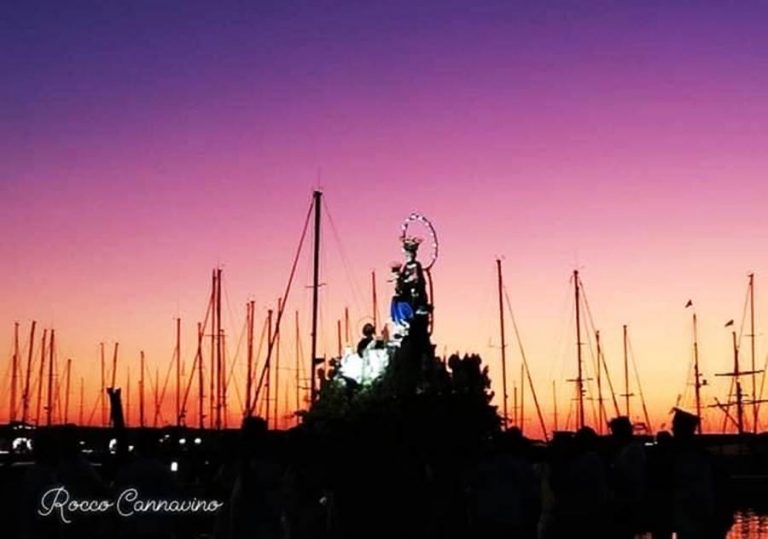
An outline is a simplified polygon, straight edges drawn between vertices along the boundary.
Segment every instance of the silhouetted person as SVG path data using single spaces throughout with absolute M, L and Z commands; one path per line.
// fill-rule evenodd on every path
M 562 465 L 553 479 L 555 483 L 555 537 L 561 538 L 582 537 L 599 538 L 608 537 L 609 505 L 609 490 L 606 466 L 597 451 L 597 436 L 593 429 L 583 426 L 573 437 L 570 458 Z
M 61 523 L 57 515 L 53 514 L 46 517 L 41 516 L 37 513 L 43 494 L 50 489 L 59 485 L 56 473 L 56 468 L 59 458 L 59 440 L 52 428 L 37 428 L 32 443 L 32 454 L 34 462 L 27 470 L 21 487 L 18 513 L 19 523 L 19 539 L 45 539 L 58 537 L 58 529 Z
M 477 536 L 489 538 L 536 538 L 540 509 L 540 484 L 526 453 L 527 443 L 519 429 L 513 428 L 499 436 L 494 447 L 479 463 L 475 472 L 472 488 L 474 505 L 473 510 L 475 521 L 474 531 Z
M 675 454 L 673 472 L 673 480 L 674 528 L 679 539 L 719 539 L 725 536 L 732 523 L 732 514 L 726 500 L 724 479 L 711 456 L 698 443 L 695 434 L 699 420 L 697 416 L 678 409 L 675 413 L 672 427 L 674 438 Z
M 649 526 L 653 539 L 671 539 L 674 527 L 674 488 L 673 484 L 675 453 L 674 442 L 671 434 L 666 431 L 661 431 L 656 436 L 656 443 L 648 452 L 648 494 Z
M 93 466 L 85 457 L 80 450 L 77 430 L 73 425 L 57 427 L 60 456 L 56 470 L 58 479 L 67 489 L 73 499 L 103 499 L 109 497 L 107 486 L 103 482 Z M 85 515 L 73 514 L 71 518 L 72 523 L 62 527 L 61 538 L 79 538 L 88 535 L 97 535 L 99 529 L 104 529 L 107 523 L 107 517 L 103 515 Z
M 282 516 L 281 491 L 282 471 L 273 449 L 274 441 L 269 439 L 265 420 L 259 417 L 248 417 L 243 420 L 241 432 L 239 472 L 235 480 L 230 499 L 229 516 L 229 537 L 233 539 L 242 539 L 256 537 L 266 539 L 275 539 L 282 536 Z
M 620 416 L 610 421 L 611 439 L 614 445 L 610 473 L 610 480 L 612 491 L 612 502 L 613 534 L 616 538 L 625 537 L 631 538 L 642 527 L 645 510 L 647 471 L 645 450 L 642 444 L 634 437 L 632 424 L 628 417 Z
M 375 329 L 372 323 L 366 323 L 364 326 L 362 331 L 363 335 L 362 339 L 359 342 L 356 350 L 358 355 L 362 357 L 365 351 L 370 346 L 375 343 Z
M 118 494 L 128 489 L 136 489 L 139 499 L 171 500 L 179 494 L 176 478 L 169 465 L 162 457 L 162 450 L 158 437 L 158 431 L 153 429 L 142 429 L 137 434 L 131 460 L 119 470 L 115 478 L 115 488 Z M 117 536 L 122 538 L 151 539 L 170 539 L 175 537 L 174 515 L 150 512 L 125 518 L 120 516 Z M 164 443 L 170 443 L 168 438 Z

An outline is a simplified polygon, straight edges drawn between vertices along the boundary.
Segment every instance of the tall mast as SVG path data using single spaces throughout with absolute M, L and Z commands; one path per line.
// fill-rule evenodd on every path
M 139 424 L 142 429 L 145 425 L 145 360 L 144 351 L 142 349 L 140 352 L 140 368 L 139 391 Z
M 126 368 L 126 396 L 125 419 L 125 425 L 129 425 L 131 416 L 131 399 L 130 368 L 128 365 Z
M 337 356 L 340 358 L 342 355 L 342 336 L 341 319 L 337 320 Z
M 278 330 L 276 321 L 274 340 L 275 354 L 275 369 L 274 380 L 275 384 L 274 397 L 274 413 L 275 429 L 279 428 L 279 416 L 278 412 L 279 408 L 279 387 L 280 351 L 280 333 Z M 278 298 L 277 306 L 278 318 L 281 318 L 283 305 L 282 304 L 282 298 Z
M 22 409 L 22 422 L 26 424 L 29 418 L 30 394 L 30 387 L 32 364 L 35 331 L 36 325 L 36 321 L 33 320 L 31 326 L 26 370 L 24 386 L 22 400 L 23 400 Z
M 271 408 L 270 406 L 271 384 L 271 359 L 269 353 L 265 365 L 266 372 L 265 403 L 265 418 L 268 428 L 269 426 Z M 268 308 L 268 343 L 273 343 L 273 310 Z
M 216 302 L 215 306 L 216 314 L 215 318 L 216 326 L 216 359 L 217 381 L 216 416 L 216 428 L 220 429 L 222 425 L 222 407 L 224 395 L 224 379 L 222 357 L 221 312 L 221 276 L 222 270 L 218 267 L 216 271 L 217 276 L 216 281 Z
M 198 335 L 198 345 L 197 356 L 198 362 L 197 366 L 198 370 L 198 419 L 199 427 L 202 431 L 204 427 L 204 388 L 203 365 L 203 353 L 202 351 L 204 332 L 202 324 L 198 321 L 197 325 Z
M 105 399 L 106 389 L 105 366 L 105 352 L 103 341 L 100 345 L 100 365 L 101 381 L 99 401 L 101 410 L 101 426 L 105 426 L 107 422 L 106 415 L 106 403 Z
M 296 396 L 296 411 L 301 410 L 300 385 L 300 341 L 299 318 L 299 313 L 297 309 L 295 312 L 295 359 L 296 363 L 295 374 Z
M 228 427 L 228 407 L 227 392 L 228 388 L 227 373 L 227 361 L 225 341 L 226 336 L 223 329 L 220 332 L 220 343 L 222 359 L 222 404 L 221 406 L 222 410 L 222 421 L 224 429 Z
M 345 323 L 345 336 L 344 334 L 345 343 L 350 343 L 351 341 L 350 327 L 349 308 L 345 307 L 344 311 Z
M 46 419 L 46 423 L 49 427 L 52 423 L 53 399 L 53 380 L 54 358 L 55 334 L 54 329 L 51 329 L 49 348 L 49 360 L 48 381 L 47 396 Z
M 215 268 L 212 272 L 211 310 L 212 318 L 212 323 L 210 347 L 210 363 L 209 386 L 209 427 L 214 427 L 215 415 L 215 376 L 216 372 L 215 363 L 216 324 L 215 320 L 216 312 L 215 308 L 216 294 L 216 272 Z
M 525 363 L 521 362 L 520 373 L 520 407 L 519 422 L 519 426 L 521 433 L 524 431 L 525 417 L 524 413 L 525 397 Z
M 694 355 L 695 397 L 696 413 L 699 418 L 699 421 L 697 425 L 697 430 L 700 435 L 702 432 L 701 397 L 700 392 L 702 384 L 699 363 L 698 339 L 697 324 L 697 316 L 694 310 L 693 317 L 693 337 L 694 341 L 693 345 L 694 349 Z
M 732 335 L 734 358 L 734 377 L 736 385 L 736 395 L 737 417 L 737 428 L 739 434 L 743 434 L 744 430 L 743 423 L 743 400 L 741 384 L 739 380 L 740 375 L 737 339 L 736 332 L 733 330 Z
M 160 378 L 159 377 L 159 369 L 160 368 L 156 367 L 155 379 L 153 401 L 154 399 L 154 415 L 153 426 L 157 427 L 158 422 L 160 413 L 159 385 Z
M 757 371 L 755 361 L 755 316 L 754 293 L 754 273 L 749 273 L 750 317 L 750 333 L 751 355 L 751 368 L 752 398 L 752 413 L 753 417 L 752 425 L 754 434 L 758 432 L 758 400 L 756 378 Z
M 19 322 L 14 322 L 14 351 L 12 359 L 12 375 L 9 412 L 9 423 L 15 422 L 16 418 L 17 404 L 17 391 L 19 380 L 18 381 L 19 361 L 19 344 L 18 340 L 19 326 Z
M 35 425 L 40 426 L 40 417 L 42 397 L 45 361 L 46 355 L 46 349 L 47 329 L 44 329 L 42 340 L 40 362 L 38 377 L 36 401 L 36 410 Z
M 518 414 L 518 397 L 517 386 L 513 381 L 513 413 L 512 424 L 519 427 Z
M 111 388 L 115 389 L 116 385 L 116 380 L 118 361 L 118 351 L 119 343 L 115 342 L 113 350 L 112 372 L 111 375 Z
M 251 405 L 252 384 L 253 350 L 253 332 L 254 328 L 253 311 L 254 301 L 250 301 L 246 304 L 247 310 L 246 322 L 247 340 L 247 371 L 246 388 L 245 407 L 246 415 L 250 415 Z
M 319 191 L 314 191 L 313 195 L 314 207 L 314 242 L 313 265 L 312 323 L 311 336 L 311 354 L 310 358 L 311 366 L 310 374 L 311 380 L 311 390 L 310 399 L 312 405 L 316 401 L 317 393 L 315 370 L 317 351 L 318 298 L 319 278 L 319 270 L 321 210 L 321 205 L 322 193 Z
M 70 395 L 70 385 L 71 367 L 72 361 L 70 357 L 67 361 L 66 375 L 65 382 L 65 391 L 64 414 L 63 420 L 64 424 L 68 424 L 68 418 Z
M 496 259 L 497 272 L 498 294 L 499 309 L 500 329 L 500 338 L 501 356 L 502 378 L 503 404 L 503 426 L 506 427 L 508 419 L 508 393 L 506 367 L 506 347 L 504 317 L 503 300 L 503 280 L 501 262 L 501 258 Z
M 558 431 L 558 418 L 557 403 L 557 399 L 556 382 L 554 379 L 552 382 L 553 399 L 554 419 L 554 427 L 553 431 Z
M 181 370 L 181 351 L 180 349 L 181 319 L 177 317 L 176 320 L 176 347 L 175 352 L 176 358 L 176 425 L 181 426 Z
M 624 365 L 625 399 L 625 415 L 631 420 L 630 398 L 632 395 L 630 392 L 629 381 L 628 358 L 627 335 L 627 325 L 623 325 L 623 347 Z
M 599 434 L 603 434 L 606 419 L 604 413 L 604 409 L 602 391 L 602 379 L 601 354 L 602 352 L 601 347 L 600 334 L 599 330 L 595 330 L 595 334 L 597 353 L 597 363 L 596 380 L 598 396 L 598 430 Z
M 573 275 L 574 283 L 576 314 L 577 360 L 578 366 L 576 383 L 577 387 L 578 413 L 578 429 L 582 428 L 585 424 L 583 373 L 581 342 L 580 304 L 580 287 L 579 283 L 578 270 L 574 270 Z
M 376 275 L 375 271 L 372 271 L 372 298 L 373 320 L 373 324 L 376 331 L 380 331 L 378 327 L 378 311 L 377 298 L 376 279 Z
M 80 379 L 80 388 L 79 411 L 79 416 L 78 425 L 83 427 L 84 411 L 84 379 L 82 376 Z

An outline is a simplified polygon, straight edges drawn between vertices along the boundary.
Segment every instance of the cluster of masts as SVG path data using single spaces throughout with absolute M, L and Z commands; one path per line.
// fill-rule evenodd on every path
M 603 433 L 609 419 L 606 403 L 610 402 L 614 415 L 632 418 L 632 397 L 639 396 L 643 421 L 635 421 L 635 429 L 648 432 L 653 430 L 629 337 L 628 326 L 622 325 L 623 345 L 623 378 L 624 392 L 617 394 L 606 363 L 599 330 L 595 329 L 578 270 L 574 270 L 572 276 L 575 311 L 576 355 L 576 375 L 567 382 L 574 384 L 575 424 L 576 429 L 594 424 L 598 432 Z M 745 316 L 748 308 L 751 367 L 743 370 L 740 363 L 740 338 L 734 328 L 731 332 L 733 357 L 732 370 L 714 375 L 731 378 L 727 402 L 722 402 L 715 396 L 711 405 L 703 404 L 701 390 L 707 383 L 702 374 L 699 361 L 698 316 L 693 311 L 693 359 L 691 367 L 693 378 L 695 413 L 702 419 L 704 408 L 715 408 L 722 412 L 721 432 L 732 430 L 740 434 L 751 431 L 758 433 L 760 405 L 767 401 L 762 398 L 765 381 L 765 370 L 756 367 L 755 330 L 754 274 L 749 274 L 749 280 Z M 558 418 L 557 383 L 552 380 L 554 427 L 547 430 L 520 337 L 503 283 L 501 260 L 496 259 L 501 346 L 501 371 L 502 385 L 501 414 L 506 426 L 525 427 L 525 385 L 529 387 L 543 437 L 559 429 Z M 505 311 L 509 312 L 520 349 L 520 383 L 513 388 L 513 406 L 510 418 L 509 403 L 505 325 Z M 587 376 L 584 347 L 593 343 L 596 349 L 592 371 L 595 377 Z M 630 363 L 634 376 L 637 395 L 632 392 L 630 382 Z M 597 396 L 591 398 L 589 388 L 594 381 Z M 747 376 L 751 382 L 748 392 L 742 382 Z M 611 400 L 604 398 L 606 386 Z M 725 327 L 731 327 L 735 324 L 731 319 Z M 592 422 L 588 409 L 592 402 Z M 688 301 L 686 308 L 693 307 L 693 301 Z M 589 341 L 590 329 L 595 341 Z M 698 427 L 701 433 L 702 425 L 701 420 Z
M 171 373 L 175 370 L 175 425 L 188 425 L 187 418 L 195 416 L 198 428 L 227 429 L 230 415 L 229 389 L 233 382 L 235 361 L 228 362 L 221 316 L 222 298 L 222 270 L 216 267 L 212 273 L 210 297 L 203 322 L 197 323 L 197 344 L 192 369 L 185 373 L 181 347 L 181 319 L 176 319 L 176 347 L 162 386 L 158 368 L 147 384 L 144 351 L 140 353 L 138 426 L 157 426 L 163 420 L 162 409 Z M 314 403 L 318 393 L 318 369 L 326 363 L 326 357 L 317 356 L 320 233 L 322 194 L 315 190 L 284 294 L 277 300 L 277 311 L 269 309 L 255 350 L 255 303 L 247 301 L 245 322 L 247 364 L 244 398 L 240 398 L 244 417 L 259 413 L 274 427 L 280 427 L 280 332 L 281 322 L 310 220 L 314 216 L 311 352 L 308 379 L 301 377 L 303 370 L 298 310 L 295 314 L 295 405 L 293 419 L 298 422 L 298 412 L 308 403 Z M 631 417 L 630 362 L 631 358 L 644 421 L 636 424 L 642 431 L 653 432 L 629 339 L 627 325 L 623 325 L 624 393 L 617 395 L 624 398 L 623 415 L 606 363 L 599 332 L 595 327 L 578 270 L 574 270 L 572 277 L 574 293 L 576 328 L 576 377 L 567 381 L 575 385 L 575 429 L 589 425 L 587 401 L 592 401 L 592 418 L 599 433 L 603 432 L 608 420 L 604 383 L 609 391 L 614 414 Z M 60 386 L 55 357 L 55 333 L 53 329 L 43 331 L 39 365 L 33 365 L 36 323 L 32 321 L 25 366 L 19 343 L 19 323 L 14 324 L 14 350 L 11 363 L 9 421 L 39 425 L 70 421 L 70 388 L 72 360 L 67 358 L 63 391 Z M 552 382 L 554 428 L 547 430 L 518 329 L 503 282 L 501 259 L 496 259 L 500 324 L 502 392 L 501 413 L 505 426 L 525 427 L 525 385 L 529 387 L 541 430 L 546 440 L 549 432 L 558 431 L 557 386 Z M 731 378 L 728 400 L 724 404 L 716 398 L 710 407 L 723 411 L 723 433 L 730 422 L 738 433 L 746 432 L 748 422 L 755 433 L 759 427 L 759 413 L 766 369 L 756 370 L 755 359 L 754 274 L 750 274 L 747 301 L 750 317 L 751 369 L 741 370 L 737 333 L 733 329 L 733 370 L 715 375 Z M 92 424 L 96 411 L 100 409 L 101 425 L 108 425 L 107 391 L 116 387 L 118 367 L 118 343 L 114 344 L 111 373 L 107 373 L 104 342 L 100 344 L 100 392 L 86 423 L 84 415 L 84 379 L 80 377 L 79 425 Z M 509 416 L 505 321 L 505 300 L 521 355 L 519 391 L 514 387 L 513 416 Z M 693 380 L 696 414 L 702 418 L 701 388 L 706 384 L 700 369 L 697 316 L 693 311 Z M 343 355 L 342 341 L 351 342 L 349 311 L 345 308 L 343 339 L 341 319 L 337 320 L 337 353 Z M 591 344 L 590 333 L 594 337 L 593 378 L 587 376 L 583 347 Z M 378 328 L 376 276 L 375 272 L 371 273 L 373 325 Z M 146 412 L 145 395 L 148 384 L 152 386 L 154 412 L 151 422 Z M 126 407 L 129 420 L 131 412 L 130 368 L 126 374 Z M 261 355 L 265 337 L 267 342 L 266 357 L 258 373 L 256 361 Z M 745 395 L 742 378 L 751 377 L 751 393 Z M 196 393 L 197 409 L 191 412 L 188 406 L 191 393 Z M 591 382 L 596 386 L 596 398 L 589 397 Z M 290 407 L 286 393 L 282 412 L 287 413 Z M 757 374 L 763 374 L 758 386 Z M 685 308 L 694 306 L 690 300 Z M 32 408 L 33 391 L 36 398 Z
M 254 300 L 247 301 L 245 324 L 247 366 L 242 398 L 235 380 L 237 353 L 232 361 L 227 356 L 226 336 L 222 322 L 222 269 L 216 268 L 212 271 L 210 296 L 203 321 L 197 323 L 196 349 L 191 369 L 187 373 L 182 357 L 181 318 L 175 320 L 176 342 L 172 358 L 163 381 L 157 367 L 153 377 L 147 371 L 144 351 L 140 352 L 138 395 L 138 427 L 166 425 L 163 414 L 166 392 L 175 377 L 175 399 L 172 424 L 214 429 L 228 428 L 231 415 L 231 391 L 233 386 L 242 407 L 242 416 L 261 415 L 274 428 L 285 426 L 287 421 L 298 421 L 298 413 L 317 398 L 319 368 L 327 363 L 325 358 L 317 355 L 320 229 L 322 194 L 316 190 L 306 219 L 300 242 L 283 296 L 277 300 L 277 310 L 268 309 L 256 347 L 256 310 Z M 54 343 L 54 330 L 44 330 L 38 372 L 34 375 L 33 356 L 36 322 L 32 321 L 26 369 L 23 365 L 19 343 L 19 324 L 15 323 L 8 422 L 41 425 L 70 422 L 70 384 L 72 360 L 67 359 L 64 388 L 60 387 Z M 281 379 L 280 374 L 291 369 L 280 366 L 280 328 L 299 257 L 312 216 L 314 216 L 313 291 L 311 345 L 311 370 L 304 376 L 298 311 L 295 312 L 295 403 L 290 403 L 290 383 Z M 100 343 L 100 380 L 99 393 L 89 416 L 85 415 L 84 378 L 80 377 L 80 407 L 78 425 L 93 425 L 98 410 L 102 427 L 110 424 L 107 394 L 118 385 L 119 359 L 119 343 L 114 344 L 111 369 L 107 366 L 105 344 Z M 344 308 L 344 339 L 341 318 L 337 322 L 338 354 L 342 354 L 342 342 L 350 343 L 351 336 L 349 310 Z M 129 367 L 124 378 L 126 422 L 131 424 L 131 371 Z M 374 327 L 378 324 L 376 273 L 371 273 Z M 30 412 L 34 384 L 37 385 L 34 417 Z M 266 340 L 265 357 L 259 369 L 257 364 Z M 151 393 L 152 417 L 147 401 L 147 393 Z M 196 405 L 190 399 L 196 395 Z M 43 406 L 43 394 L 47 392 Z
M 750 355 L 751 362 L 750 369 L 746 370 L 741 369 L 740 362 L 740 339 L 735 329 L 731 329 L 733 357 L 733 371 L 722 373 L 716 373 L 715 376 L 729 377 L 731 382 L 726 403 L 722 403 L 716 398 L 710 408 L 716 408 L 723 412 L 723 419 L 722 430 L 725 431 L 728 423 L 732 424 L 738 434 L 747 433 L 747 406 L 751 411 L 751 431 L 757 434 L 760 424 L 759 420 L 760 404 L 766 402 L 762 397 L 765 379 L 765 369 L 757 369 L 755 345 L 755 311 L 754 288 L 754 273 L 749 273 L 748 278 L 747 303 L 749 310 L 749 323 Z M 696 312 L 693 317 L 694 353 L 694 378 L 695 396 L 697 415 L 701 416 L 701 399 L 700 390 L 706 382 L 701 375 L 698 358 L 698 336 Z M 742 384 L 742 376 L 751 378 L 751 392 L 746 396 Z M 734 327 L 734 320 L 729 320 L 724 327 Z M 762 375 L 758 385 L 758 375 Z M 731 410 L 735 406 L 735 416 Z M 693 304 L 689 301 L 687 307 Z
M 622 415 L 616 393 L 610 376 L 600 338 L 600 331 L 594 328 L 578 271 L 574 270 L 572 278 L 574 289 L 576 328 L 576 376 L 566 381 L 574 384 L 575 392 L 575 427 L 578 429 L 588 425 L 587 400 L 598 403 L 593 409 L 593 419 L 598 432 L 602 434 L 608 422 L 608 415 L 603 383 L 607 383 L 615 416 Z M 501 410 L 502 418 L 506 426 L 514 426 L 524 431 L 525 425 L 525 386 L 529 386 L 540 429 L 546 441 L 549 432 L 559 431 L 556 381 L 552 380 L 553 414 L 553 428 L 547 428 L 529 368 L 527 359 L 520 335 L 503 281 L 501 258 L 496 260 L 497 274 L 501 351 L 502 402 Z M 624 415 L 631 417 L 631 397 L 635 396 L 630 390 L 630 359 L 632 363 L 642 409 L 644 422 L 637 425 L 641 430 L 651 431 L 652 427 L 630 343 L 627 325 L 623 325 L 624 379 L 625 392 L 617 396 L 624 398 Z M 505 320 L 505 311 L 509 313 L 521 357 L 519 386 L 514 386 L 512 416 L 510 419 L 508 403 L 509 399 L 508 390 Z M 583 346 L 589 343 L 583 340 L 583 330 L 584 326 L 582 311 L 585 307 L 595 340 L 596 352 L 594 359 L 594 379 L 586 376 L 585 362 L 583 356 Z M 589 400 L 588 382 L 596 382 L 597 397 Z M 568 429 L 568 420 L 564 428 Z

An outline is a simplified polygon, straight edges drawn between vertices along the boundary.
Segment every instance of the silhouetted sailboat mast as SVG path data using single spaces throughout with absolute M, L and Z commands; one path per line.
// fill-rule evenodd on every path
M 30 393 L 30 389 L 32 366 L 33 357 L 34 339 L 36 325 L 36 321 L 33 320 L 31 326 L 28 351 L 27 356 L 27 365 L 22 400 L 22 422 L 26 424 L 29 419 Z
M 508 419 L 508 411 L 507 407 L 508 399 L 507 383 L 506 364 L 506 346 L 504 320 L 503 295 L 503 282 L 501 260 L 496 258 L 498 289 L 499 315 L 500 323 L 500 341 L 502 377 L 503 405 L 503 425 L 506 427 Z
M 319 191 L 314 191 L 313 195 L 314 217 L 313 269 L 312 298 L 312 317 L 310 363 L 310 403 L 313 405 L 317 398 L 317 388 L 315 371 L 317 362 L 317 335 L 318 313 L 318 305 L 320 249 L 321 203 L 323 194 Z
M 583 371 L 581 332 L 580 303 L 580 283 L 578 274 L 578 270 L 574 270 L 573 274 L 575 301 L 576 335 L 577 361 L 577 378 L 575 379 L 577 395 L 577 430 L 585 426 L 584 393 L 585 395 Z
M 9 408 L 9 422 L 13 422 L 16 420 L 17 390 L 19 379 L 18 381 L 19 361 L 19 322 L 14 322 L 14 349 L 12 358 L 11 375 L 11 386 Z

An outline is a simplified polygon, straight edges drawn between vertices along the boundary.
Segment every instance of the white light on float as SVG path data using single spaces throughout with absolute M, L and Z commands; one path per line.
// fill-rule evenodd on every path
M 360 384 L 364 385 L 368 384 L 380 376 L 385 370 L 389 360 L 387 349 L 383 348 L 375 348 L 365 350 L 362 357 L 356 353 L 348 350 L 341 359 L 340 372 L 342 376 L 349 378 Z

